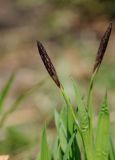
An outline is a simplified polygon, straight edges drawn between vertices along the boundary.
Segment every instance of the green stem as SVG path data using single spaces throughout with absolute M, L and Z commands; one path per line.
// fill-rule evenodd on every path
M 97 71 L 97 69 L 93 74 L 91 78 L 91 79 L 88 92 L 87 106 L 90 120 L 89 122 L 90 124 L 90 128 L 89 132 L 91 133 L 89 133 L 90 135 L 89 139 L 90 137 L 90 143 L 92 147 L 94 147 L 93 134 L 93 124 L 92 126 L 93 118 L 93 101 L 92 103 L 93 99 L 92 101 L 93 88 L 96 75 Z
M 87 106 L 90 119 L 91 123 L 92 121 L 92 105 L 93 107 L 92 102 L 92 95 L 94 83 L 96 76 L 98 70 L 94 70 L 96 71 L 92 74 L 89 87 L 88 92 Z M 91 124 L 91 126 L 92 126 L 92 125 Z
M 59 88 L 61 89 L 61 92 L 68 107 L 70 107 L 71 112 L 74 120 L 76 124 L 77 129 L 81 136 L 82 140 L 83 140 L 83 137 L 82 132 L 80 128 L 77 120 L 76 117 L 75 113 L 71 104 L 70 101 L 69 97 L 65 94 L 63 87 Z M 83 142 L 84 142 L 85 141 L 83 141 Z

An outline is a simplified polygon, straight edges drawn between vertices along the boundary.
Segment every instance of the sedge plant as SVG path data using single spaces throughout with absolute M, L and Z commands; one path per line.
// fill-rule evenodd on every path
M 98 123 L 95 132 L 93 129 L 93 102 L 92 98 L 93 92 L 93 88 L 96 76 L 99 69 L 104 56 L 109 39 L 111 33 L 112 27 L 112 23 L 110 23 L 108 27 L 101 40 L 99 48 L 97 54 L 90 82 L 87 99 L 87 103 L 85 104 L 82 97 L 78 84 L 72 79 L 73 87 L 75 92 L 77 108 L 74 108 L 58 77 L 57 73 L 44 47 L 41 42 L 37 41 L 37 45 L 39 53 L 44 64 L 49 74 L 59 89 L 65 101 L 65 105 L 59 114 L 56 110 L 54 114 L 55 116 L 55 123 L 57 131 L 57 135 L 53 149 L 49 149 L 47 141 L 46 127 L 44 127 L 42 134 L 41 146 L 41 150 L 39 154 L 35 160 L 115 160 L 115 151 L 114 146 L 111 139 L 110 132 L 110 122 L 109 105 L 108 100 L 107 91 L 106 91 L 102 104 L 100 108 L 98 119 Z

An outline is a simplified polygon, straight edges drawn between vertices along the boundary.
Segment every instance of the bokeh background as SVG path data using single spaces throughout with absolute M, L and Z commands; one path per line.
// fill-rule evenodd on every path
M 64 103 L 60 93 L 58 89 L 47 73 L 39 56 L 36 44 L 36 40 L 42 41 L 57 71 L 61 81 L 63 84 L 74 105 L 74 94 L 71 81 L 71 77 L 77 80 L 81 88 L 83 94 L 86 98 L 89 83 L 95 58 L 99 45 L 100 40 L 108 25 L 111 21 L 113 24 L 113 29 L 105 56 L 100 70 L 98 74 L 96 83 L 94 89 L 94 124 L 101 103 L 106 90 L 107 88 L 109 97 L 111 116 L 111 134 L 115 136 L 115 44 L 114 46 L 115 38 L 115 0 L 0 0 L 0 87 L 1 91 L 7 82 L 10 76 L 14 73 L 15 77 L 9 93 L 5 99 L 2 112 L 0 116 L 0 121 L 4 116 L 4 115 L 20 95 L 30 92 L 18 105 L 15 105 L 15 109 L 8 114 L 7 115 L 2 123 L 0 122 L 1 127 L 0 132 L 0 154 L 10 154 L 12 160 L 19 160 L 34 159 L 39 151 L 41 130 L 45 123 L 47 123 L 49 141 L 52 142 L 56 134 L 53 118 L 53 113 L 55 109 L 60 110 Z

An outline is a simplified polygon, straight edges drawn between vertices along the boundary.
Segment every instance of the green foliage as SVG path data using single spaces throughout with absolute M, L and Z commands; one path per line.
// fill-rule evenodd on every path
M 109 134 L 110 129 L 110 125 L 109 112 L 108 108 L 107 95 L 105 95 L 104 101 L 102 105 L 99 113 L 99 117 L 97 129 L 96 138 L 96 144 L 95 146 L 96 150 L 95 154 L 96 152 L 96 159 L 99 160 L 106 160 L 108 159 L 109 151 L 109 138 L 110 132 Z
M 73 83 L 75 91 L 76 100 L 78 109 L 76 108 L 77 112 L 72 108 L 72 104 L 69 99 L 65 93 L 65 91 L 63 91 L 63 95 L 65 99 L 66 103 L 66 104 L 62 109 L 60 113 L 60 115 L 56 110 L 55 113 L 55 121 L 57 132 L 57 136 L 56 140 L 55 145 L 52 150 L 52 159 L 57 160 L 62 160 L 60 159 L 67 160 L 72 160 L 74 159 L 81 160 L 81 157 L 85 157 L 83 158 L 89 160 L 95 159 L 93 160 L 109 160 L 109 156 L 111 160 L 112 160 L 115 155 L 114 147 L 111 141 L 110 140 L 110 122 L 109 111 L 109 107 L 107 99 L 107 94 L 105 95 L 104 100 L 100 109 L 99 114 L 99 118 L 97 127 L 96 132 L 96 136 L 95 138 L 95 133 L 94 131 L 90 132 L 90 129 L 94 127 L 89 125 L 91 125 L 90 120 L 89 113 L 86 107 L 86 104 L 83 103 L 83 100 L 78 86 L 73 80 Z M 82 143 L 80 140 L 80 135 L 81 137 Z M 42 135 L 42 140 L 44 136 L 45 135 Z M 43 134 L 45 134 L 44 131 Z M 43 149 L 42 146 L 41 149 Z
M 115 150 L 111 137 L 110 138 L 109 144 L 110 142 L 109 147 L 110 145 L 109 150 L 109 160 L 114 160 L 115 158 Z
M 70 159 L 74 157 L 74 158 L 78 158 L 79 160 L 80 155 L 80 151 L 78 145 L 78 143 L 76 137 L 76 129 L 74 121 L 71 114 L 71 111 L 65 106 L 62 110 L 60 114 L 60 116 L 56 110 L 55 113 L 55 119 L 56 127 L 58 134 L 58 138 L 57 136 L 58 142 L 57 148 L 58 149 L 59 146 L 60 148 L 60 156 L 57 157 L 60 157 L 59 159 L 61 159 L 62 156 L 62 160 L 63 158 L 64 160 L 69 158 Z M 55 155 L 57 156 L 57 154 L 55 153 L 53 157 L 55 159 L 56 159 Z M 57 151 L 56 149 L 56 153 Z
M 36 160 L 40 159 L 41 160 L 51 160 L 50 152 L 48 146 L 46 133 L 46 129 L 44 128 L 42 132 L 42 137 L 41 148 L 40 157 L 39 159 L 39 155 Z
M 97 128 L 93 129 L 92 120 L 93 122 L 93 88 L 97 73 L 99 69 L 104 56 L 109 39 L 111 32 L 112 28 L 112 24 L 110 23 L 107 29 L 102 38 L 96 58 L 93 71 L 91 78 L 88 92 L 87 97 L 87 101 L 86 105 L 83 101 L 82 96 L 79 87 L 73 80 L 73 84 L 75 93 L 76 103 L 77 108 L 73 108 L 73 106 L 70 99 L 66 93 L 64 89 L 64 88 L 58 78 L 59 84 L 61 84 L 61 85 L 57 85 L 57 82 L 56 84 L 60 90 L 65 101 L 65 107 L 63 107 L 60 113 L 60 115 L 56 110 L 55 113 L 55 121 L 57 132 L 56 142 L 54 148 L 54 150 L 51 155 L 53 160 L 82 160 L 80 159 L 89 160 L 113 160 L 115 156 L 115 152 L 114 147 L 112 141 L 110 141 L 110 126 L 109 107 L 107 93 L 105 95 L 104 100 L 101 107 L 100 108 L 98 121 Z M 41 56 L 42 53 L 42 60 L 44 64 L 45 62 L 45 66 L 52 79 L 54 80 L 54 78 L 58 77 L 56 72 L 55 69 L 44 47 L 42 46 L 39 51 Z M 49 151 L 46 140 L 46 132 L 44 133 L 43 131 L 42 140 L 43 144 L 41 146 L 41 154 L 42 152 L 41 160 L 48 159 L 48 155 Z M 50 72 L 51 70 L 51 65 L 55 72 L 53 72 L 49 73 L 49 65 L 50 67 Z M 45 147 L 46 149 L 46 158 L 45 155 Z M 96 131 L 96 138 L 95 135 L 95 129 Z M 49 60 L 48 62 L 47 60 L 47 56 Z M 82 149 L 83 146 L 83 151 Z

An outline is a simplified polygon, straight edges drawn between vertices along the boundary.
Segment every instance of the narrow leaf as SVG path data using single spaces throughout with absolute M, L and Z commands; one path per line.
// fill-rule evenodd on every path
M 66 149 L 63 159 L 64 160 L 65 160 L 69 159 L 69 155 L 71 150 L 71 147 L 75 136 L 75 132 L 71 137 L 67 146 Z M 71 156 L 71 158 L 72 158 L 72 157 Z M 74 157 L 73 156 L 73 158 L 74 158 Z
M 66 129 L 60 115 L 56 112 L 58 111 L 55 111 L 55 121 L 58 134 L 60 146 L 64 153 L 67 145 L 67 134 Z
M 110 134 L 109 136 L 110 132 L 109 133 L 110 129 L 110 119 L 109 115 L 108 106 L 107 95 L 105 95 L 104 100 L 99 113 L 99 117 L 97 129 L 96 136 L 96 160 L 108 160 L 109 150 L 109 138 Z
M 74 132 L 71 136 L 67 145 L 66 150 L 64 154 L 63 160 L 71 159 L 74 160 L 81 160 L 81 157 L 80 150 L 77 143 L 76 136 L 76 132 Z
M 55 112 L 54 116 L 55 114 L 55 122 L 57 131 L 59 131 L 60 127 L 61 126 L 65 136 L 67 137 L 66 128 L 66 126 L 65 126 L 63 121 L 61 117 L 61 113 L 60 116 L 56 110 L 55 110 L 54 114 Z
M 73 84 L 75 92 L 76 100 L 78 109 L 78 113 L 77 114 L 79 118 L 80 127 L 82 131 L 82 137 L 83 143 L 87 157 L 88 160 L 92 160 L 94 156 L 94 151 L 93 138 L 91 133 L 90 132 L 90 122 L 88 113 L 82 100 L 82 96 L 81 96 L 79 87 L 73 80 Z
M 115 160 L 115 150 L 113 142 L 110 136 L 110 145 L 109 156 L 109 160 Z
M 46 129 L 44 128 L 42 132 L 42 139 L 41 146 L 40 159 L 43 160 L 50 160 L 51 158 L 50 159 L 50 154 L 48 146 L 46 133 Z
M 12 84 L 14 80 L 15 75 L 13 74 L 12 74 L 7 82 L 2 90 L 0 94 L 0 113 L 3 109 L 3 106 L 5 99 L 7 96 L 10 90 Z
M 78 86 L 74 81 L 73 79 L 73 86 L 75 91 L 76 101 L 78 109 L 78 114 L 79 118 L 80 126 L 82 130 L 82 133 L 88 132 L 87 131 L 89 128 L 89 119 L 88 114 L 82 100 L 82 95 L 81 97 L 80 91 Z
M 77 130 L 79 131 L 80 135 L 82 135 L 81 130 L 79 126 L 78 120 L 76 116 L 76 114 L 72 106 L 71 102 L 69 98 L 62 87 L 61 88 L 61 92 L 64 98 L 65 102 L 67 106 L 70 110 L 72 116 L 76 125 Z
M 56 160 L 62 159 L 63 154 L 62 156 L 60 148 L 59 139 L 57 135 L 56 140 L 54 144 L 52 149 L 53 151 L 53 159 Z
M 67 108 L 68 108 L 65 104 L 62 108 L 60 115 L 61 118 L 65 127 L 65 128 L 67 132 L 67 125 L 68 121 L 67 116 Z

